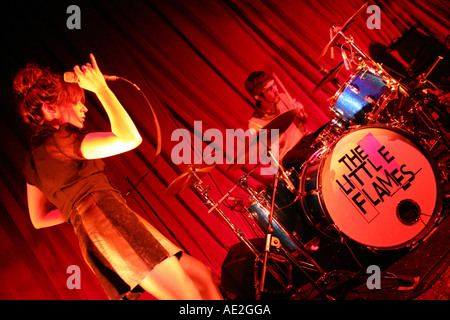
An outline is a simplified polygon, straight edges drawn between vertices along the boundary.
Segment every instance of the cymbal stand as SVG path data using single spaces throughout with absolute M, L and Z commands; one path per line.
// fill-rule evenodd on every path
M 438 56 L 434 62 L 425 73 L 423 73 L 414 88 L 413 88 L 411 96 L 408 102 L 411 107 L 407 111 L 412 117 L 412 122 L 409 130 L 420 139 L 429 151 L 432 151 L 439 141 L 447 151 L 450 151 L 450 137 L 443 130 L 437 121 L 435 121 L 429 109 L 436 108 L 433 103 L 420 103 L 427 100 L 428 93 L 427 89 L 421 88 L 428 82 L 434 86 L 432 83 L 427 80 L 429 76 L 434 70 L 443 58 L 442 56 Z M 433 145 L 430 145 L 429 140 L 434 140 Z M 425 127 L 427 132 L 420 129 Z
M 441 130 L 427 110 L 424 110 L 424 108 L 419 102 L 415 102 L 407 112 L 413 115 L 412 119 L 412 123 L 414 130 L 410 130 L 418 136 L 429 151 L 431 151 L 436 143 L 439 142 L 450 152 L 450 138 L 446 135 Z M 420 122 L 425 125 L 428 132 L 424 132 L 423 130 L 420 130 Z M 430 139 L 435 141 L 433 145 L 430 145 L 428 140 Z
M 224 223 L 229 226 L 238 239 L 244 243 L 257 258 L 262 254 L 259 251 L 245 236 L 240 229 L 235 226 L 234 224 L 224 213 L 218 206 L 218 204 L 208 195 L 209 187 L 204 188 L 201 186 L 202 182 L 195 173 L 195 169 L 191 172 L 197 180 L 193 185 L 195 189 L 199 192 L 205 204 L 210 211 L 209 212 L 213 211 L 217 217 L 221 218 Z M 272 267 L 273 266 L 268 266 L 267 268 L 274 278 L 279 282 L 282 287 L 286 290 L 290 289 L 291 285 L 290 283 L 286 284 L 285 282 L 279 275 Z M 286 264 L 288 261 L 282 257 L 277 259 Z M 258 292 L 258 290 L 255 291 Z

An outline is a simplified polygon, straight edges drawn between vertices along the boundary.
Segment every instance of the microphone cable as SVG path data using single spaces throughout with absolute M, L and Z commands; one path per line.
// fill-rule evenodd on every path
M 127 79 L 119 76 L 115 76 L 117 80 L 121 80 L 130 84 L 140 93 L 146 102 L 150 109 L 152 113 L 155 124 L 157 135 L 157 146 L 156 150 L 155 159 L 149 164 L 152 168 L 157 161 L 161 153 L 162 145 L 162 140 L 161 129 L 160 124 L 154 109 L 151 104 L 147 97 L 138 85 Z M 148 170 L 135 184 L 132 185 L 132 189 L 136 190 L 138 185 L 141 183 L 152 170 Z M 130 190 L 123 196 L 125 197 L 130 194 L 132 190 Z M 130 181 L 127 182 L 131 184 Z

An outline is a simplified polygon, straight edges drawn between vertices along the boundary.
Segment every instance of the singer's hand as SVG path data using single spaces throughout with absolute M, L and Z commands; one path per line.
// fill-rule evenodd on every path
M 103 75 L 99 68 L 95 58 L 93 54 L 90 54 L 91 63 L 87 63 L 80 68 L 77 64 L 73 69 L 79 80 L 78 84 L 81 88 L 97 93 L 107 87 L 107 85 Z

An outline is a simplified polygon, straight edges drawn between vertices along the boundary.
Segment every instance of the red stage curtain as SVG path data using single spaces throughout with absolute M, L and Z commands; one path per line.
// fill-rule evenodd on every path
M 108 171 L 117 187 L 125 194 L 130 206 L 188 252 L 208 264 L 219 283 L 222 263 L 230 247 L 239 241 L 230 228 L 208 211 L 192 188 L 172 197 L 165 196 L 165 189 L 187 166 L 173 164 L 170 154 L 179 141 L 172 141 L 171 136 L 177 128 L 186 128 L 193 138 L 194 121 L 202 121 L 202 131 L 215 127 L 224 133 L 226 129 L 247 128 L 247 121 L 252 113 L 251 99 L 244 90 L 244 82 L 249 73 L 256 70 L 274 72 L 281 80 L 291 95 L 303 103 L 310 117 L 307 127 L 313 131 L 331 118 L 328 99 L 338 90 L 331 83 L 318 93 L 312 90 L 322 78 L 321 67 L 330 70 L 340 62 L 337 55 L 332 61 L 329 54 L 316 63 L 316 59 L 329 40 L 330 23 L 343 23 L 363 5 L 365 1 L 301 1 L 295 0 L 273 1 L 240 1 L 236 0 L 212 1 L 193 0 L 179 1 L 129 1 L 108 1 L 78 2 L 81 12 L 81 30 L 69 30 L 66 26 L 68 1 L 45 3 L 30 1 L 3 5 L 2 26 L 2 73 L 0 89 L 3 112 L 0 125 L 1 143 L 0 198 L 0 299 L 105 299 L 105 295 L 81 257 L 76 240 L 69 224 L 36 231 L 30 223 L 27 211 L 25 183 L 21 175 L 22 160 L 28 145 L 27 131 L 16 115 L 11 92 L 11 82 L 15 72 L 27 62 L 50 66 L 56 72 L 69 71 L 74 65 L 87 63 L 89 52 L 95 53 L 102 72 L 122 76 L 137 84 L 149 99 L 161 124 L 162 136 L 162 153 L 154 165 L 157 137 L 151 110 L 134 87 L 120 80 L 109 84 L 136 122 L 145 140 L 137 150 L 106 160 Z M 372 2 L 381 9 L 381 29 L 370 30 L 365 23 L 371 14 L 363 12 L 347 31 L 366 53 L 376 43 L 387 47 L 392 40 L 419 22 L 431 36 L 443 42 L 448 34 L 448 6 L 440 0 L 379 0 Z M 203 186 L 211 187 L 210 195 L 216 201 L 232 188 L 244 171 L 226 172 L 226 164 L 219 165 L 203 181 Z M 105 114 L 95 98 L 87 92 L 88 109 L 87 129 L 107 129 L 108 123 Z M 226 215 L 250 238 L 260 236 L 246 215 L 221 206 Z M 67 267 L 76 264 L 81 268 L 81 290 L 67 288 Z M 199 149 L 192 149 L 192 155 L 200 155 L 208 141 Z M 234 196 L 246 197 L 246 193 L 238 188 Z M 137 185 L 137 190 L 130 189 L 130 182 Z M 253 177 L 250 182 L 256 186 L 259 182 Z M 342 83 L 348 73 L 340 75 Z

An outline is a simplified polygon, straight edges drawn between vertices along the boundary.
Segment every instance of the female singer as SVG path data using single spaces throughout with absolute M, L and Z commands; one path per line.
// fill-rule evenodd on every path
M 110 299 L 126 298 L 133 289 L 141 287 L 158 299 L 222 299 L 208 266 L 183 252 L 148 223 L 129 208 L 119 193 L 110 183 L 103 171 L 105 165 L 101 159 L 134 149 L 143 141 L 131 118 L 107 85 L 93 54 L 90 62 L 81 67 L 75 65 L 74 70 L 79 83 L 66 83 L 61 76 L 30 63 L 16 75 L 13 85 L 22 119 L 33 128 L 32 147 L 26 158 L 24 172 L 26 178 L 28 204 L 31 221 L 35 228 L 45 228 L 67 222 L 72 225 L 79 241 L 81 251 L 87 263 L 98 278 Z M 84 103 L 84 89 L 95 93 L 109 117 L 111 131 L 86 133 L 84 126 L 87 109 Z

